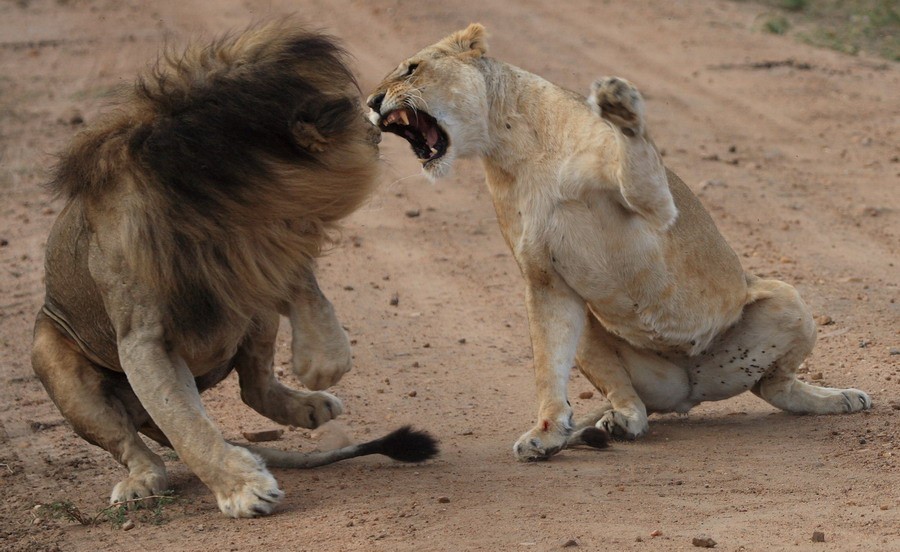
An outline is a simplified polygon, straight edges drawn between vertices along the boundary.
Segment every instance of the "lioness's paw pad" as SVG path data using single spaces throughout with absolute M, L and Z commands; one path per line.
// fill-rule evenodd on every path
M 566 446 L 568 439 L 568 434 L 551 429 L 546 431 L 539 427 L 522 435 L 514 445 L 513 450 L 515 457 L 520 461 L 526 462 L 544 460 L 555 454 L 561 450 Z
M 593 82 L 588 102 L 591 106 L 600 116 L 621 128 L 627 136 L 635 136 L 642 132 L 643 126 L 644 100 L 635 86 L 626 80 L 615 77 L 605 77 Z
M 841 394 L 844 400 L 844 408 L 845 412 L 856 412 L 862 410 L 869 410 L 872 406 L 872 401 L 868 394 L 860 390 L 851 388 L 843 390 Z
M 603 415 L 596 425 L 597 428 L 604 430 L 611 435 L 619 439 L 634 440 L 643 435 L 649 430 L 649 424 L 646 415 L 636 412 L 629 412 L 621 410 L 610 410 Z

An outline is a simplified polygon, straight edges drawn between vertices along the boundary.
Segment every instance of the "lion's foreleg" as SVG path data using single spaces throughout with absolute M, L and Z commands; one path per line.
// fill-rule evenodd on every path
M 567 399 L 567 387 L 570 371 L 574 364 L 576 348 L 584 326 L 586 304 L 562 279 L 551 267 L 526 268 L 526 300 L 534 357 L 534 366 L 539 407 L 537 425 L 518 439 L 514 446 L 514 453 L 519 460 L 528 461 L 548 458 L 564 447 L 573 428 L 572 410 Z
M 231 517 L 252 517 L 270 513 L 283 496 L 275 480 L 257 457 L 244 449 L 227 444 L 202 405 L 194 377 L 184 360 L 166 345 L 165 335 L 157 309 L 141 305 L 143 299 L 136 294 L 127 292 L 116 301 L 119 305 L 133 305 L 129 312 L 119 311 L 117 324 L 118 346 L 121 363 L 133 391 L 160 430 L 164 433 L 181 459 L 215 494 L 220 510 Z
M 630 207 L 660 229 L 665 229 L 673 224 L 678 213 L 669 188 L 665 169 L 660 156 L 648 135 L 644 115 L 644 100 L 634 85 L 616 77 L 605 77 L 593 83 L 588 101 L 592 109 L 611 124 L 615 131 L 616 146 L 619 150 L 617 166 L 612 168 L 612 172 L 619 184 L 622 195 Z
M 278 316 L 274 312 L 270 318 L 257 320 L 254 325 L 256 329 L 245 338 L 233 360 L 239 378 L 242 401 L 264 416 L 281 424 L 309 428 L 314 428 L 338 416 L 342 411 L 341 401 L 333 395 L 323 392 L 307 392 L 291 389 L 278 381 L 273 371 L 274 347 L 278 324 Z
M 352 367 L 352 354 L 349 339 L 336 316 L 333 306 L 321 291 L 311 270 L 302 289 L 287 307 L 287 315 L 290 319 L 292 331 L 292 369 L 295 374 L 308 389 L 315 390 L 325 389 L 337 383 Z

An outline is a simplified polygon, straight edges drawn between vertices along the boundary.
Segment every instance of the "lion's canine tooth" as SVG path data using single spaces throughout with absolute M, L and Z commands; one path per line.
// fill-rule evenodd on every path
M 409 121 L 408 116 L 405 110 L 404 111 L 400 111 L 398 116 L 401 120 L 403 124 L 407 126 L 409 125 Z

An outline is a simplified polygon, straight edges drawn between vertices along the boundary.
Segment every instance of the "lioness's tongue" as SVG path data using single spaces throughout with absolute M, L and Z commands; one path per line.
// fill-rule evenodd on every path
M 436 128 L 433 126 L 426 130 L 425 135 L 426 142 L 430 149 L 434 147 L 438 141 L 438 133 Z

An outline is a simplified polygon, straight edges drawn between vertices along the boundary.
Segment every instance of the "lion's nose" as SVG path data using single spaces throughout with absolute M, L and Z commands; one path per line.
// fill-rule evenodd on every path
M 367 101 L 367 104 L 371 109 L 380 114 L 382 103 L 384 99 L 385 95 L 384 93 L 378 93 L 370 96 Z

